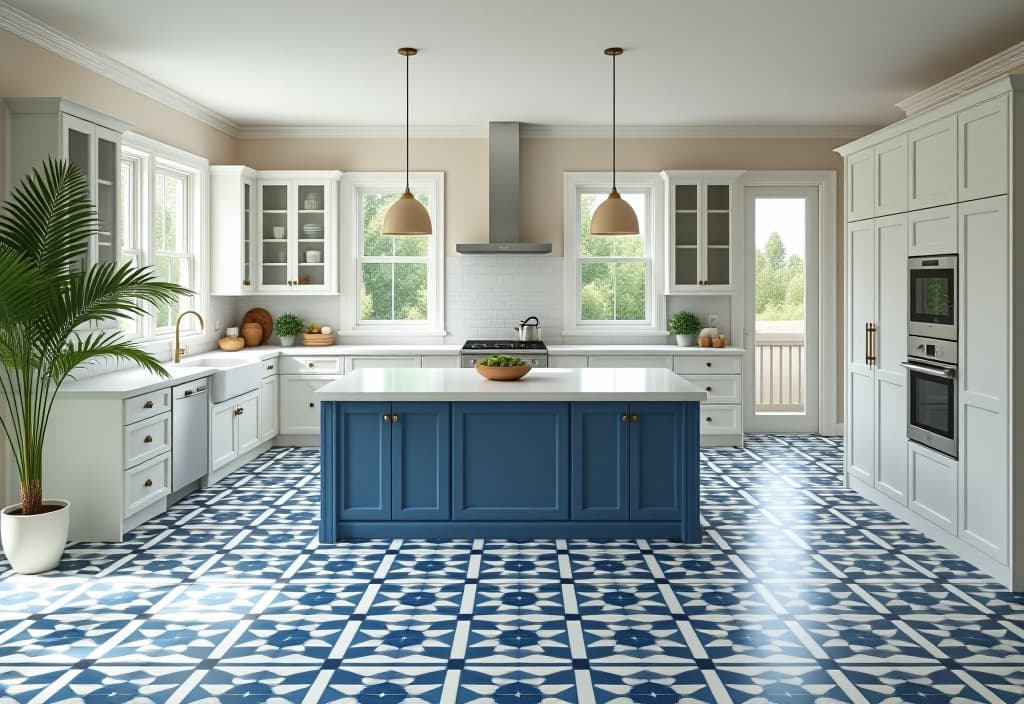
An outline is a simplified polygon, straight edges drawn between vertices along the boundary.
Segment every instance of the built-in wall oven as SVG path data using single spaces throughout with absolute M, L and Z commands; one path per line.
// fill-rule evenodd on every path
M 908 337 L 908 360 L 902 363 L 908 373 L 908 438 L 912 440 L 954 458 L 958 457 L 958 416 L 957 341 L 918 337 L 913 335 Z
M 957 341 L 957 254 L 947 255 L 910 257 L 908 261 L 909 277 L 909 314 L 908 335 Z

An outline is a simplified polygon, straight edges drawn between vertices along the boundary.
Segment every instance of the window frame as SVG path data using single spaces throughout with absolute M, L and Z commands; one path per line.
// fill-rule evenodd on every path
M 565 172 L 564 178 L 564 302 L 565 319 L 563 336 L 635 337 L 640 336 L 662 337 L 666 335 L 663 262 L 665 183 L 659 172 L 628 172 L 615 174 L 619 193 L 642 193 L 647 195 L 648 201 L 645 228 L 645 257 L 582 257 L 580 201 L 582 195 L 592 193 L 607 193 L 610 189 L 612 172 Z M 598 321 L 582 319 L 582 268 L 584 263 L 615 263 L 642 262 L 646 265 L 646 288 L 645 319 L 640 321 Z
M 428 253 L 426 257 L 391 256 L 364 256 L 361 200 L 364 193 L 402 193 L 405 188 L 405 172 L 350 172 L 343 174 L 341 188 L 341 233 L 345 280 L 352 283 L 342 286 L 342 330 L 345 335 L 383 336 L 415 335 L 424 337 L 445 336 L 444 302 L 445 298 L 444 281 L 445 232 L 444 223 L 444 172 L 412 172 L 409 176 L 409 187 L 414 193 L 425 192 L 429 198 L 429 209 L 433 232 L 428 241 Z M 362 267 L 364 263 L 424 263 L 428 266 L 427 319 L 420 321 L 361 321 Z
M 184 220 L 188 227 L 187 237 L 188 253 L 174 252 L 168 255 L 190 259 L 192 297 L 181 305 L 193 309 L 206 318 L 209 310 L 208 275 L 208 194 L 209 160 L 137 134 L 125 134 L 122 140 L 120 160 L 131 159 L 137 168 L 133 195 L 134 215 L 140 238 L 140 248 L 125 249 L 121 243 L 121 256 L 128 252 L 138 256 L 138 266 L 153 266 L 157 255 L 155 236 L 155 214 L 154 209 L 156 172 L 160 171 L 184 178 L 186 191 Z M 136 334 L 124 333 L 137 341 L 165 341 L 174 337 L 175 325 L 156 327 L 156 306 L 142 303 L 146 315 L 137 320 Z M 204 337 L 204 331 L 200 330 L 193 317 L 189 316 L 182 323 L 181 336 L 186 339 Z

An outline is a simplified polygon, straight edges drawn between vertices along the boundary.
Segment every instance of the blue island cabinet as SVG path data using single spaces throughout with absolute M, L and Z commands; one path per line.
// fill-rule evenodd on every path
M 557 402 L 511 401 L 395 402 L 329 401 L 322 404 L 321 542 L 332 542 L 352 538 L 422 537 L 429 538 L 502 537 L 516 539 L 677 537 L 688 543 L 700 543 L 699 508 L 699 402 Z

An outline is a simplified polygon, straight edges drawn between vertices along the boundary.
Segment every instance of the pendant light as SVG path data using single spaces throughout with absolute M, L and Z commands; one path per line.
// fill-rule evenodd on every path
M 623 53 L 623 49 L 616 47 L 604 49 L 605 55 L 611 56 L 613 68 L 612 75 L 612 188 L 609 196 L 595 211 L 591 219 L 590 230 L 590 235 L 634 235 L 639 234 L 639 228 L 637 216 L 628 202 L 622 199 L 616 188 L 616 131 L 615 108 L 616 101 L 615 58 Z
M 432 234 L 432 227 L 429 214 L 425 207 L 412 194 L 409 187 L 409 57 L 416 55 L 418 51 L 414 48 L 403 47 L 398 49 L 398 54 L 406 57 L 406 189 L 399 199 L 390 207 L 385 216 L 381 232 L 386 235 L 427 235 Z

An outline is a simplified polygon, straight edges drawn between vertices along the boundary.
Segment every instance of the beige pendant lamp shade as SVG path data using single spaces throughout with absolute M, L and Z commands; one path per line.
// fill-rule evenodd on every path
M 615 58 L 623 53 L 623 49 L 616 47 L 605 49 L 604 54 L 612 57 L 613 68 L 612 75 L 613 98 L 612 103 L 612 176 L 613 180 L 612 189 L 607 199 L 595 210 L 590 223 L 590 235 L 634 235 L 639 234 L 639 226 L 637 217 L 633 209 L 628 202 L 622 199 L 616 188 L 616 131 L 615 108 L 616 87 L 615 78 Z
M 432 234 L 432 226 L 429 214 L 425 207 L 414 197 L 409 188 L 409 57 L 416 55 L 417 49 L 404 47 L 399 49 L 398 53 L 406 58 L 406 188 L 400 199 L 393 204 L 386 213 L 381 232 L 386 235 L 427 235 Z

